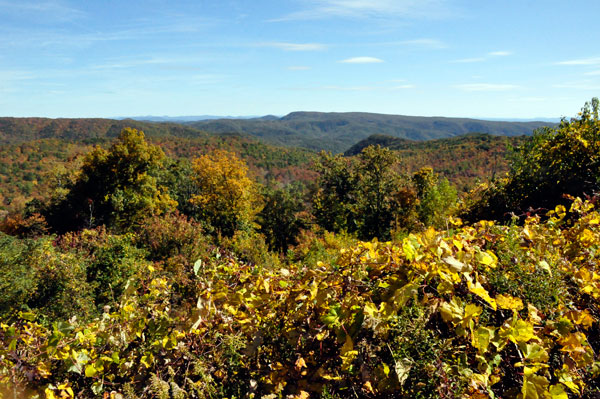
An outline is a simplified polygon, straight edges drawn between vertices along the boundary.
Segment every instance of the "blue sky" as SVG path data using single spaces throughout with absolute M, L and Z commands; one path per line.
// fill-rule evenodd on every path
M 600 10 L 600 1 L 510 0 L 499 1 L 451 0 L 245 0 L 197 1 L 33 0 L 0 0 L 0 116 L 103 117 L 148 115 L 283 115 L 292 111 L 359 111 L 395 114 L 507 118 L 524 118 L 574 116 L 586 100 L 600 95 L 600 24 L 596 23 Z

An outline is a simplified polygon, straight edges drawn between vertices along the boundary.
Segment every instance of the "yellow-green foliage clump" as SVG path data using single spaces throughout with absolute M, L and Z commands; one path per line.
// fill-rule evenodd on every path
M 119 306 L 91 322 L 79 324 L 76 319 L 46 327 L 36 322 L 36 314 L 26 313 L 3 322 L 0 329 L 0 381 L 10 389 L 38 398 L 106 397 L 258 398 L 379 397 L 562 398 L 591 396 L 598 388 L 600 336 L 600 273 L 599 269 L 600 215 L 592 203 L 574 199 L 569 210 L 560 205 L 543 221 L 529 217 L 522 226 L 481 222 L 463 228 L 457 220 L 447 232 L 430 229 L 395 242 L 362 242 L 340 251 L 337 260 L 308 268 L 300 264 L 279 268 L 263 268 L 243 264 L 221 253 L 194 265 L 196 308 L 184 311 L 177 307 L 170 281 L 151 266 L 126 288 Z

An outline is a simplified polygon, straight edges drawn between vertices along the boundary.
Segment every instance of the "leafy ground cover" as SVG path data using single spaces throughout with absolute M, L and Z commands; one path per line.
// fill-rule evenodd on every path
M 599 317 L 600 279 L 599 270 L 600 214 L 594 204 L 575 199 L 569 210 L 559 205 L 543 222 L 532 216 L 522 225 L 500 225 L 485 221 L 462 227 L 457 219 L 448 231 L 429 230 L 390 242 L 361 242 L 341 249 L 336 259 L 310 268 L 300 263 L 268 268 L 244 263 L 218 251 L 193 264 L 193 291 L 182 301 L 168 272 L 151 264 L 144 264 L 127 284 L 120 302 L 87 323 L 73 319 L 44 325 L 35 312 L 21 312 L 5 319 L 0 328 L 0 373 L 8 398 L 14 392 L 32 397 L 226 397 L 378 397 L 392 394 L 399 397 L 544 398 L 592 397 L 598 389 L 600 337 Z

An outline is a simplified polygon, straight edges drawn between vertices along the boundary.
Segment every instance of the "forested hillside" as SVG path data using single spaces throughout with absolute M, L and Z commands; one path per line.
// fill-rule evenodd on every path
M 219 133 L 234 132 L 249 134 L 278 145 L 296 146 L 319 150 L 324 149 L 336 153 L 345 151 L 357 142 L 374 134 L 382 134 L 412 140 L 428 140 L 458 136 L 470 133 L 485 133 L 495 135 L 510 136 L 531 135 L 535 129 L 545 126 L 551 126 L 555 124 L 543 122 L 509 122 L 491 121 L 461 118 L 423 117 L 366 113 L 341 113 L 295 112 L 280 118 L 261 118 L 245 120 L 232 120 L 228 119 L 194 122 L 190 125 L 206 131 Z
M 373 135 L 359 142 L 346 151 L 345 155 L 349 156 L 358 154 L 365 148 L 372 145 L 378 145 L 393 150 L 398 156 L 408 172 L 415 172 L 425 166 L 431 167 L 443 176 L 447 178 L 461 190 L 467 190 L 473 187 L 476 182 L 483 182 L 493 179 L 503 177 L 509 168 L 511 149 L 516 148 L 526 143 L 531 138 L 527 136 L 494 136 L 487 134 L 474 133 L 451 138 L 422 141 L 415 141 L 383 135 Z
M 450 181 L 428 166 L 407 173 L 397 152 L 383 146 L 368 146 L 352 157 L 323 152 L 313 157 L 314 182 L 261 180 L 245 160 L 281 165 L 304 162 L 304 152 L 283 152 L 260 158 L 265 148 L 253 141 L 152 141 L 136 128 L 123 128 L 114 140 L 85 150 L 76 162 L 65 164 L 46 194 L 0 219 L 0 398 L 388 398 L 491 398 L 546 399 L 596 398 L 600 393 L 600 123 L 598 99 L 593 99 L 576 118 L 522 140 L 511 154 L 506 176 L 478 185 L 461 199 Z M 494 137 L 476 136 L 441 144 L 439 148 L 479 145 L 501 148 Z M 173 154 L 185 155 L 193 152 L 192 160 L 175 159 Z
M 74 118 L 51 119 L 47 118 L 18 118 L 0 117 L 0 144 L 16 144 L 31 140 L 42 139 L 64 139 L 82 141 L 93 143 L 97 140 L 117 137 L 123 128 L 128 127 L 144 130 L 148 136 L 207 137 L 206 133 L 192 127 L 173 123 L 154 123 L 129 120 L 120 120 L 85 118 L 78 119 Z
M 23 208 L 26 202 L 32 199 L 41 199 L 49 195 L 51 188 L 68 168 L 76 167 L 84 153 L 92 149 L 93 145 L 109 146 L 114 137 L 100 137 L 93 140 L 85 138 L 37 139 L 4 145 L 0 146 L 0 210 L 18 210 Z M 294 148 L 274 147 L 244 136 L 232 135 L 215 136 L 204 134 L 193 137 L 173 137 L 167 132 L 155 131 L 156 136 L 147 138 L 152 142 L 157 143 L 169 156 L 182 162 L 188 162 L 192 158 L 216 148 L 221 148 L 236 152 L 248 163 L 254 175 L 263 182 L 275 180 L 287 183 L 291 181 L 312 181 L 316 175 L 308 167 L 316 155 L 312 151 Z
M 100 139 L 116 137 L 124 127 L 132 127 L 144 131 L 148 137 L 206 137 L 207 133 L 216 134 L 233 134 L 253 136 L 273 145 L 307 148 L 313 150 L 327 150 L 335 153 L 344 152 L 354 144 L 373 134 L 383 134 L 413 140 L 428 140 L 458 136 L 470 133 L 483 133 L 505 136 L 531 135 L 535 129 L 554 124 L 542 122 L 503 122 L 455 118 L 419 117 L 362 113 L 335 113 L 295 112 L 281 118 L 267 117 L 248 119 L 226 119 L 181 123 L 154 122 L 133 120 L 94 119 L 0 118 L 0 143 L 7 144 L 45 138 L 94 141 Z

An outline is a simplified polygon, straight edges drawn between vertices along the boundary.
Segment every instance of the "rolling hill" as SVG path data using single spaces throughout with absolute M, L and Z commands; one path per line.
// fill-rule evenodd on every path
M 494 136 L 489 134 L 473 133 L 455 137 L 425 141 L 415 141 L 383 135 L 373 135 L 357 143 L 345 152 L 346 157 L 356 155 L 369 145 L 379 145 L 395 151 L 403 164 L 403 169 L 412 174 L 422 167 L 432 167 L 434 171 L 449 179 L 461 190 L 469 190 L 477 180 L 485 181 L 491 178 L 500 177 L 509 170 L 509 156 L 511 147 L 517 147 L 522 144 L 529 138 L 525 135 L 508 137 Z
M 278 146 L 301 147 L 313 150 L 327 150 L 336 153 L 343 152 L 359 141 L 373 134 L 384 134 L 394 137 L 420 141 L 458 136 L 470 133 L 485 133 L 493 135 L 511 136 L 530 135 L 535 129 L 552 124 L 551 122 L 513 122 L 493 121 L 459 118 L 421 117 L 364 113 L 340 113 L 294 112 L 280 118 L 271 115 L 259 118 L 245 119 L 222 119 L 182 123 L 141 121 L 129 119 L 121 120 L 92 118 L 72 119 L 22 118 L 0 117 L 0 143 L 4 144 L 24 142 L 30 140 L 52 138 L 93 141 L 99 139 L 114 137 L 125 127 L 132 127 L 144 131 L 148 137 L 206 137 L 210 134 L 231 134 L 248 135 Z
M 233 132 L 252 135 L 277 145 L 296 146 L 319 150 L 323 149 L 335 152 L 343 152 L 358 141 L 366 138 L 373 134 L 383 134 L 395 137 L 421 141 L 458 136 L 470 133 L 485 133 L 493 135 L 512 136 L 531 135 L 534 130 L 544 126 L 555 125 L 550 122 L 515 122 L 493 121 L 462 118 L 423 117 L 366 113 L 331 113 L 309 112 L 293 112 L 281 118 L 225 119 L 193 122 L 189 125 L 208 132 L 219 133 Z
M 0 144 L 16 144 L 39 139 L 62 139 L 92 142 L 96 140 L 116 137 L 125 126 L 143 130 L 148 137 L 163 137 L 167 136 L 184 137 L 208 137 L 209 135 L 191 126 L 173 123 L 162 123 L 146 122 L 131 120 L 119 120 L 95 118 L 62 118 L 58 119 L 42 118 L 23 118 L 1 117 L 0 122 Z

